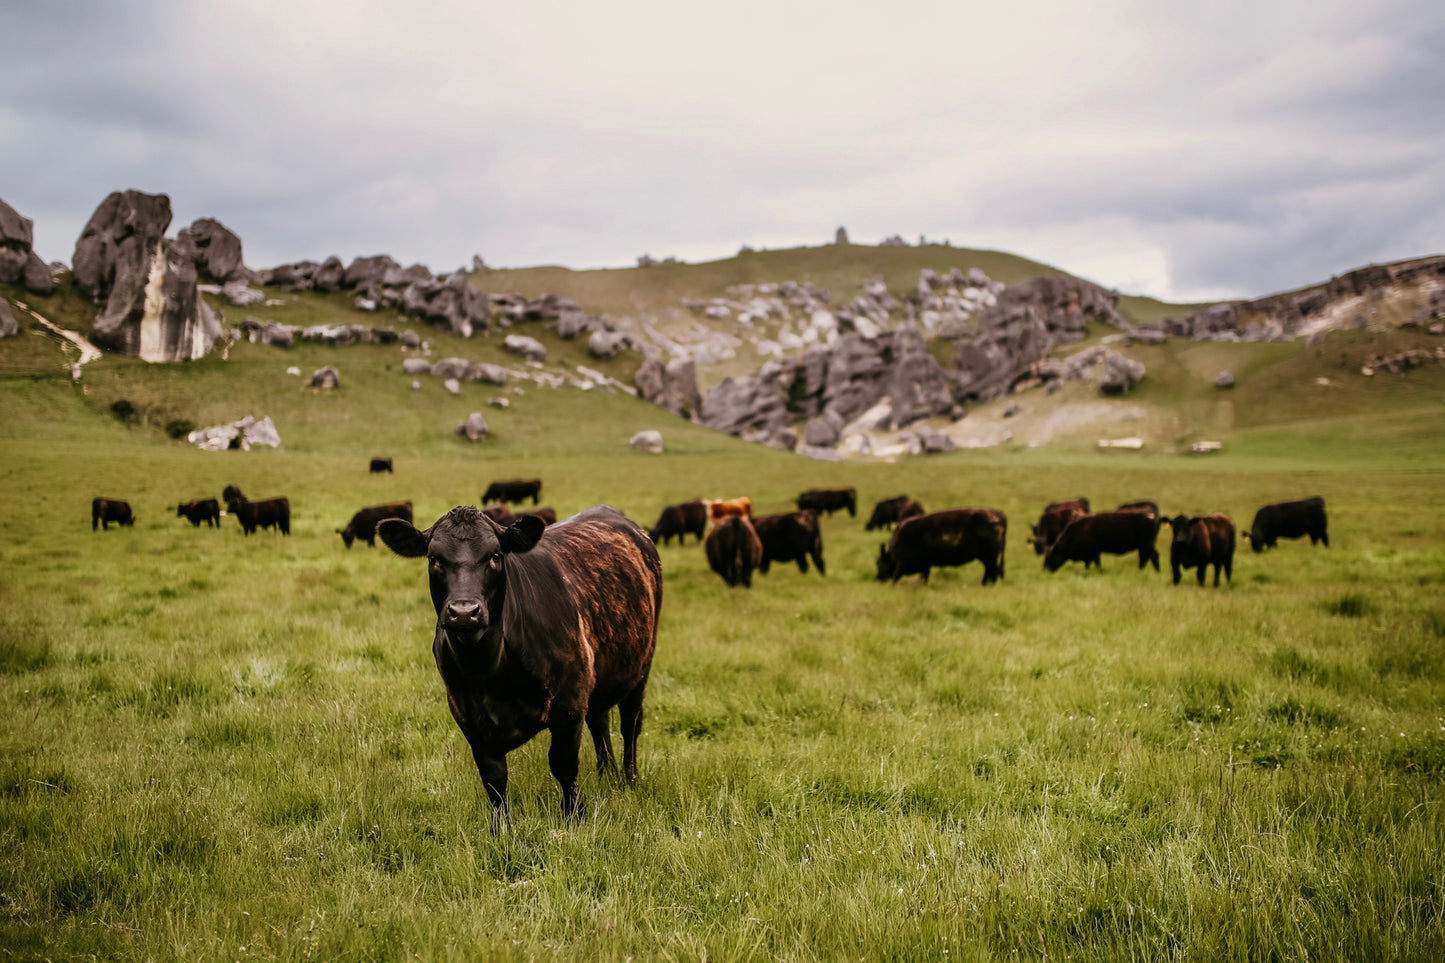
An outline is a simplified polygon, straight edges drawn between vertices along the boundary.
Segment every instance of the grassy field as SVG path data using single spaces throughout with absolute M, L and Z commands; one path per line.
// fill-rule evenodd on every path
M 0 349 L 0 706 L 11 723 L 0 734 L 0 959 L 1175 959 L 1440 959 L 1445 953 L 1445 511 L 1439 376 L 1425 368 L 1326 407 L 1281 400 L 1277 415 L 1235 425 L 1228 450 L 1208 459 L 1057 449 L 990 449 L 893 464 L 817 464 L 678 422 L 623 395 L 528 386 L 506 411 L 481 407 L 502 389 L 466 384 L 459 399 L 400 374 L 400 349 L 232 346 L 228 358 L 163 368 L 106 356 L 72 384 L 60 348 L 29 326 Z M 359 506 L 411 498 L 421 524 L 476 498 L 491 478 L 541 476 L 544 501 L 564 515 L 605 500 L 647 524 L 666 502 L 748 493 L 763 511 L 784 510 L 803 487 L 856 485 L 862 503 L 906 491 L 930 508 L 990 504 L 1011 518 L 1007 578 L 985 589 L 977 565 L 887 587 L 871 579 L 880 538 L 843 514 L 824 520 L 828 577 L 778 567 L 748 590 L 727 590 L 694 544 L 662 548 L 666 596 L 635 788 L 583 776 L 588 818 L 563 821 L 542 738 L 511 755 L 512 832 L 491 835 L 484 792 L 430 661 L 432 615 L 421 564 L 341 542 L 335 532 Z M 1079 494 L 1101 506 L 1152 496 L 1169 512 L 1227 510 L 1242 526 L 1263 502 L 1318 493 L 1330 504 L 1332 546 L 1238 555 L 1232 585 L 1203 590 L 1110 556 L 1101 571 L 1045 573 L 1024 538 L 1045 501 Z M 292 537 L 190 528 L 173 507 L 234 482 L 254 496 L 289 495 L 295 510 Z M 277 420 L 282 449 L 204 454 L 164 438 L 167 420 L 221 421 L 249 413 Z M 127 497 L 139 515 L 135 529 L 89 531 L 92 496 Z M 340 367 L 341 390 L 313 393 L 283 368 Z M 450 426 L 480 407 L 495 435 L 479 447 L 457 440 Z M 496 359 L 492 343 L 433 337 L 433 355 Z M 630 452 L 625 439 L 646 426 L 666 432 L 666 456 Z M 1309 361 L 1254 345 L 1259 372 Z M 366 474 L 371 454 L 395 456 L 395 476 Z M 143 414 L 130 426 L 109 413 L 122 397 Z

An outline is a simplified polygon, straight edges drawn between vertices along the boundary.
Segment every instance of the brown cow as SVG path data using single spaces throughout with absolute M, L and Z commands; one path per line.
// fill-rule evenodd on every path
M 799 510 L 809 510 L 830 515 L 835 511 L 846 509 L 851 517 L 856 517 L 856 490 L 852 488 L 828 490 L 811 490 L 801 493 L 797 498 L 796 502 Z
M 228 503 L 228 511 L 237 517 L 244 534 L 248 536 L 260 528 L 277 528 L 281 534 L 290 536 L 290 507 L 288 498 L 280 497 L 258 501 L 249 501 L 242 496 L 234 499 Z
M 542 484 L 540 480 L 513 479 L 515 480 L 495 481 L 491 482 L 479 501 L 483 503 L 494 501 L 519 504 L 530 497 L 535 507 L 538 503 Z
M 537 517 L 549 526 L 557 523 L 557 513 L 552 507 L 544 507 L 536 509 L 515 513 L 515 516 L 521 516 L 525 515 Z
M 760 517 L 752 521 L 753 527 L 762 547 L 762 556 L 758 569 L 765 575 L 773 562 L 796 562 L 801 573 L 807 574 L 809 556 L 821 575 L 826 575 L 820 527 L 816 513 L 807 510 Z
M 984 564 L 983 585 L 991 584 L 1004 576 L 1007 520 L 1003 512 L 987 508 L 961 508 L 901 520 L 887 545 L 880 546 L 876 580 L 896 582 L 905 575 L 920 574 L 926 585 L 932 567 L 960 566 L 976 559 Z
M 617 770 L 608 726 L 611 707 L 619 706 L 623 744 L 622 776 L 629 782 L 635 780 L 645 690 L 654 653 L 662 596 L 662 571 L 655 547 L 640 528 L 610 506 L 600 505 L 548 527 L 534 516 L 520 516 L 504 529 L 470 506 L 458 506 L 424 532 L 401 520 L 385 520 L 378 530 L 384 542 L 399 556 L 427 559 L 431 596 L 437 616 L 432 652 L 446 688 L 449 710 L 467 740 L 492 805 L 494 830 L 508 820 L 506 755 L 545 728 L 551 731 L 549 766 L 562 791 L 562 811 L 569 817 L 580 818 L 585 810 L 577 784 L 579 751 L 584 723 L 592 735 L 599 773 Z
M 672 537 L 678 537 L 680 544 L 684 542 L 686 534 L 694 534 L 698 541 L 702 541 L 705 536 L 708 513 L 706 504 L 699 498 L 690 501 L 666 506 L 662 511 L 657 523 L 648 533 L 655 543 L 660 539 L 662 544 L 667 544 Z
M 1232 561 L 1235 548 L 1235 526 L 1226 514 L 1215 514 L 1199 517 L 1189 517 L 1182 514 L 1165 521 L 1173 530 L 1170 553 L 1173 582 L 1176 586 L 1181 580 L 1181 569 L 1197 567 L 1198 584 L 1203 587 L 1207 567 L 1212 564 L 1214 568 L 1214 586 L 1218 588 L 1221 569 L 1232 583 Z
M 1298 538 L 1308 535 L 1312 545 L 1322 542 L 1328 548 L 1327 517 L 1323 498 L 1317 496 L 1295 501 L 1271 504 L 1261 507 L 1257 512 L 1246 536 L 1254 552 L 1259 553 L 1265 549 L 1275 547 L 1279 538 Z
M 398 518 L 410 523 L 413 519 L 412 503 L 408 502 L 392 503 L 363 508 L 355 513 L 345 528 L 336 530 L 341 536 L 346 548 L 350 548 L 356 539 L 364 540 L 370 547 L 374 547 L 377 526 L 382 521 L 389 518 Z
M 728 517 L 738 516 L 751 519 L 753 515 L 751 499 L 745 495 L 728 499 L 709 500 L 705 502 L 708 509 L 709 517 L 715 524 Z
M 481 509 L 481 513 L 504 527 L 510 524 L 514 518 L 514 515 L 509 507 L 504 504 L 495 504 Z
M 865 527 L 865 531 L 890 528 L 906 518 L 924 514 L 924 510 L 920 504 L 905 494 L 878 501 L 870 518 Z
M 716 524 L 705 539 L 705 551 L 710 567 L 730 586 L 742 585 L 750 588 L 752 571 L 761 565 L 763 557 L 763 547 L 749 519 L 741 515 L 731 515 Z
M 1075 519 L 1091 513 L 1088 498 L 1079 498 L 1051 503 L 1044 510 L 1039 521 L 1032 529 L 1034 550 L 1037 555 L 1044 555 L 1067 526 Z
M 1159 557 L 1155 545 L 1159 524 L 1158 516 L 1142 510 L 1125 510 L 1078 517 L 1067 526 L 1045 555 L 1045 568 L 1053 573 L 1070 561 L 1084 561 L 1086 569 L 1091 564 L 1101 567 L 1101 553 L 1122 554 L 1137 551 L 1140 569 L 1152 562 L 1156 571 L 1160 570 Z
M 384 472 L 389 474 L 393 473 L 393 460 L 389 457 L 386 458 L 374 457 L 370 459 L 369 468 L 369 473 L 379 473 Z
M 108 531 L 108 523 L 114 522 L 122 526 L 133 527 L 135 519 L 128 502 L 119 499 L 96 497 L 92 503 L 92 531 L 96 530 L 98 525 L 102 531 Z
M 209 527 L 220 527 L 220 512 L 218 500 L 211 498 L 207 499 L 197 499 L 178 504 L 177 517 L 186 517 L 197 529 L 203 520 Z

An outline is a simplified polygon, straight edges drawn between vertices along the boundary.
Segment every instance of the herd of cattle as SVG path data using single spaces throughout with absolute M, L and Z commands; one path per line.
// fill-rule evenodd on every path
M 826 575 L 819 516 L 844 510 L 857 517 L 855 489 L 806 491 L 797 497 L 797 511 L 754 517 L 750 498 L 696 500 L 664 507 L 656 525 L 646 531 L 609 506 L 597 506 L 558 523 L 554 512 L 539 505 L 540 480 L 493 481 L 482 497 L 485 510 L 459 505 L 426 530 L 415 529 L 410 501 L 360 509 L 339 533 L 347 549 L 359 538 L 374 546 L 377 535 L 398 556 L 426 559 L 430 592 L 437 616 L 432 648 L 453 718 L 467 740 L 492 806 L 494 828 L 507 820 L 507 754 L 547 728 L 553 738 L 547 761 L 562 792 L 562 811 L 575 818 L 585 812 L 577 783 L 583 727 L 591 733 L 599 772 L 618 772 L 609 731 L 611 707 L 619 707 L 623 745 L 621 776 L 629 782 L 635 778 L 645 690 L 652 663 L 662 599 L 662 572 L 657 547 L 691 534 L 704 543 L 709 565 L 730 585 L 750 586 L 753 571 L 767 572 L 772 562 L 794 562 L 806 574 L 809 560 Z M 1129 502 L 1110 512 L 1092 513 L 1087 498 L 1049 504 L 1032 530 L 1032 544 L 1051 573 L 1072 560 L 1099 566 L 1101 555 L 1137 553 L 1139 566 L 1161 567 L 1155 543 L 1162 523 L 1172 527 L 1170 559 L 1176 585 L 1183 569 L 1196 568 L 1200 586 L 1209 566 L 1231 578 L 1236 529 L 1226 514 L 1164 518 L 1153 501 Z M 928 514 L 917 501 L 902 495 L 877 502 L 865 530 L 893 530 L 877 559 L 877 580 L 894 582 L 917 573 L 926 584 L 931 568 L 982 562 L 985 586 L 1004 577 L 1007 518 L 991 508 L 957 508 Z M 1256 553 L 1286 537 L 1329 543 L 1323 498 L 1310 498 L 1261 507 L 1245 536 Z M 285 496 L 252 502 L 233 484 L 221 496 L 247 536 L 261 528 L 290 533 L 290 502 Z M 91 527 L 134 526 L 135 514 L 123 499 L 95 498 Z M 216 498 L 178 504 L 177 517 L 219 528 L 221 514 Z M 372 473 L 392 471 L 390 459 L 371 459 Z M 507 507 L 531 498 L 533 510 L 514 513 Z

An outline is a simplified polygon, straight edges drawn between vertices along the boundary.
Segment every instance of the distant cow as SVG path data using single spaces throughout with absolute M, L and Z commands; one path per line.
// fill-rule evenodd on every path
M 495 504 L 481 509 L 481 513 L 500 525 L 505 526 L 509 525 L 513 520 L 514 516 L 509 507 L 503 504 Z
M 991 584 L 1004 576 L 1007 520 L 1003 512 L 987 508 L 961 508 L 901 520 L 887 545 L 880 546 L 876 580 L 896 582 L 906 575 L 919 574 L 926 585 L 932 567 L 960 566 L 976 559 L 984 564 L 983 585 Z
M 708 513 L 706 504 L 700 498 L 691 501 L 665 506 L 656 524 L 648 533 L 655 543 L 667 544 L 672 537 L 678 537 L 680 544 L 684 542 L 686 534 L 694 534 L 700 542 L 705 536 Z
M 275 527 L 283 535 L 290 535 L 290 508 L 289 499 L 280 497 L 258 501 L 250 501 L 241 497 L 228 502 L 228 511 L 237 517 L 244 534 L 248 536 L 260 528 L 267 529 Z
M 906 518 L 924 514 L 923 506 L 906 495 L 901 495 L 879 501 L 876 505 L 870 518 L 865 527 L 865 531 L 890 528 Z
M 655 546 L 636 525 L 610 506 L 597 506 L 548 528 L 534 517 L 519 516 L 510 527 L 501 528 L 470 506 L 457 507 L 423 532 L 400 520 L 384 520 L 379 531 L 384 542 L 400 556 L 426 559 L 431 596 L 437 616 L 432 652 L 446 688 L 448 709 L 467 740 L 492 806 L 494 829 L 508 820 L 506 753 L 523 745 L 544 728 L 551 731 L 549 766 L 561 789 L 563 814 L 576 818 L 585 814 L 577 780 L 584 721 L 592 737 L 599 772 L 618 771 L 608 728 L 611 707 L 619 706 L 623 744 L 622 776 L 634 782 L 645 690 L 654 653 L 662 596 L 662 573 Z
M 495 481 L 491 482 L 480 500 L 484 504 L 488 502 L 499 502 L 520 504 L 528 498 L 532 499 L 534 506 L 538 504 L 542 484 L 541 480 L 513 479 L 515 480 Z
M 1312 545 L 1322 542 L 1328 548 L 1327 519 L 1324 500 L 1320 496 L 1305 499 L 1267 505 L 1259 509 L 1246 536 L 1254 552 L 1258 553 L 1269 547 L 1276 547 L 1278 538 L 1298 538 L 1308 535 Z
M 134 516 L 128 502 L 118 499 L 95 497 L 92 503 L 92 530 L 96 531 L 98 525 L 101 530 L 108 531 L 108 524 L 114 522 L 121 526 L 134 527 Z
M 231 502 L 245 498 L 240 488 L 234 484 L 228 484 L 223 490 L 221 501 L 225 503 L 229 506 Z
M 370 459 L 369 469 L 369 473 L 393 473 L 393 461 L 391 457 L 384 458 L 374 457 Z
M 214 497 L 206 499 L 197 499 L 178 504 L 177 517 L 184 517 L 190 520 L 194 527 L 198 528 L 203 520 L 209 527 L 220 527 L 220 511 L 218 502 Z
M 758 569 L 766 575 L 772 562 L 796 562 L 801 572 L 807 574 L 809 556 L 821 575 L 826 575 L 821 534 L 816 513 L 810 510 L 759 517 L 751 522 L 762 547 L 762 556 Z
M 549 507 L 544 507 L 537 509 L 515 513 L 514 517 L 527 516 L 531 516 L 536 517 L 542 520 L 544 524 L 549 526 L 557 523 L 557 515 L 555 510 Z
M 750 588 L 752 571 L 762 565 L 763 547 L 749 519 L 740 515 L 731 515 L 716 524 L 705 539 L 705 552 L 710 566 L 730 586 L 742 585 Z
M 1038 522 L 1032 529 L 1034 550 L 1037 555 L 1044 555 L 1070 522 L 1091 512 L 1088 498 L 1080 497 L 1075 499 L 1054 502 L 1046 506 Z
M 1198 584 L 1203 586 L 1208 565 L 1214 565 L 1214 586 L 1218 588 L 1221 569 L 1232 582 L 1232 562 L 1235 546 L 1235 526 L 1226 514 L 1213 514 L 1201 517 L 1177 516 L 1165 522 L 1171 526 L 1173 533 L 1170 552 L 1174 585 L 1181 583 L 1181 569 L 1197 568 Z
M 1161 569 L 1155 542 L 1160 522 L 1158 516 L 1142 510 L 1127 510 L 1083 516 L 1072 521 L 1045 554 L 1045 568 L 1053 573 L 1069 561 L 1084 561 L 1086 569 L 1091 564 L 1101 567 L 1101 553 L 1124 554 L 1137 551 L 1140 569 L 1151 562 L 1157 572 Z
M 729 499 L 710 500 L 705 502 L 710 519 L 715 523 L 729 517 L 738 516 L 751 519 L 753 514 L 751 499 L 745 495 Z
M 852 488 L 828 490 L 811 490 L 801 493 L 797 498 L 796 502 L 799 510 L 809 510 L 830 515 L 835 511 L 846 509 L 851 517 L 856 517 L 856 490 Z
M 1160 510 L 1156 502 L 1149 500 L 1136 500 L 1123 503 L 1119 505 L 1116 511 L 1140 511 L 1152 514 L 1157 517 L 1160 517 Z
M 359 539 L 365 541 L 369 547 L 374 547 L 377 527 L 381 521 L 390 518 L 399 518 L 409 523 L 413 521 L 412 502 L 402 502 L 379 505 L 361 509 L 354 514 L 345 528 L 336 530 L 341 536 L 346 548 L 350 548 L 355 540 Z

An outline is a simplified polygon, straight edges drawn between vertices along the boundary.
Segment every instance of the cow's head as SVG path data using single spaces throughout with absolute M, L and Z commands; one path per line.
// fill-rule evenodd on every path
M 429 530 L 421 531 L 402 519 L 386 519 L 377 527 L 384 543 L 399 556 L 428 559 L 430 589 L 439 624 L 455 642 L 475 641 L 500 619 L 506 593 L 506 556 L 525 553 L 535 547 L 546 526 L 535 516 L 517 516 L 505 528 L 470 506 L 459 506 L 437 521 Z
M 1173 529 L 1172 544 L 1183 546 L 1188 543 L 1193 526 L 1199 519 L 1180 514 L 1172 518 L 1165 518 L 1161 521 Z
M 1258 535 L 1252 530 L 1245 532 L 1244 536 L 1249 542 L 1252 549 L 1255 553 L 1262 553 L 1266 546 L 1266 540 Z
M 876 580 L 880 582 L 887 582 L 894 579 L 897 568 L 897 560 L 886 544 L 881 544 L 877 564 Z
M 1062 535 L 1050 546 L 1045 554 L 1044 563 L 1046 570 L 1052 573 L 1057 571 L 1066 563 L 1067 559 L 1065 552 L 1061 550 L 1064 540 Z
M 184 517 L 186 513 L 187 505 L 186 503 L 179 503 L 177 510 L 177 517 Z
M 355 537 L 349 526 L 348 528 L 334 530 L 342 537 L 345 547 L 349 549 L 353 544 Z

